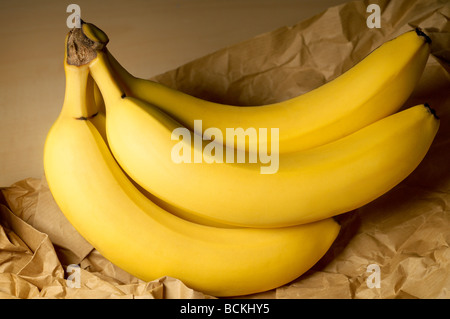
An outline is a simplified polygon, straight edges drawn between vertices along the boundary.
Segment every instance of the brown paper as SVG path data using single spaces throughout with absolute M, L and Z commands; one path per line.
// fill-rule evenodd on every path
M 342 224 L 341 234 L 325 256 L 311 269 L 295 281 L 273 290 L 240 298 L 450 298 L 450 74 L 450 7 L 447 2 L 436 0 L 396 0 L 392 1 L 356 1 L 333 7 L 318 15 L 292 26 L 287 26 L 213 53 L 154 78 L 161 83 L 204 99 L 238 105 L 257 105 L 279 101 L 307 92 L 340 75 L 382 43 L 415 27 L 421 27 L 432 39 L 432 52 L 421 81 L 404 107 L 427 102 L 436 110 L 441 119 L 441 127 L 432 146 L 424 160 L 411 175 L 391 191 L 360 209 L 336 217 Z M 144 282 L 130 275 L 107 260 L 78 234 L 62 214 L 53 199 L 44 179 L 29 178 L 2 189 L 0 204 L 0 298 L 215 298 L 189 288 L 177 278 L 163 277 L 150 282 Z M 366 24 L 368 14 L 366 10 L 369 3 L 379 3 L 382 12 L 380 29 L 369 29 Z M 68 272 L 74 264 L 79 266 L 79 287 L 70 288 L 73 272 Z M 378 269 L 380 287 L 376 288 Z

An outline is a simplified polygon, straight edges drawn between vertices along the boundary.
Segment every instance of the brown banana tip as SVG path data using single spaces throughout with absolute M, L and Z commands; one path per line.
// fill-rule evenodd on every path
M 81 66 L 82 65 L 87 64 L 91 61 L 96 58 L 95 43 L 86 37 L 85 37 L 80 28 L 75 28 L 70 30 L 66 40 L 67 57 L 66 60 L 69 65 Z
M 424 105 L 427 109 L 435 118 L 435 119 L 439 120 L 440 119 L 435 110 L 432 108 L 431 107 L 428 103 L 424 103 Z
M 431 38 L 421 29 L 422 28 L 417 27 L 416 26 L 415 31 L 417 34 L 417 35 L 425 38 L 425 42 L 431 44 L 432 42 Z
M 91 41 L 99 43 L 98 44 L 98 48 L 96 49 L 102 49 L 109 43 L 109 39 L 106 33 L 95 25 L 91 23 L 86 22 L 80 18 L 81 22 L 81 28 L 86 37 L 90 39 Z

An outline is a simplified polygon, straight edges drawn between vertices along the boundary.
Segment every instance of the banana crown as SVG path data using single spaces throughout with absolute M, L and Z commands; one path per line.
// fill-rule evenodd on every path
M 83 50 L 81 55 L 76 49 L 75 40 L 73 39 L 76 35 L 77 31 L 75 29 L 70 31 L 65 38 L 64 67 L 66 83 L 64 102 L 61 112 L 61 116 L 67 116 L 78 119 L 87 119 L 96 115 L 99 110 L 98 103 L 95 103 L 94 92 L 94 80 L 90 74 L 89 65 L 87 64 L 76 65 L 82 61 L 87 61 L 93 57 L 93 53 Z

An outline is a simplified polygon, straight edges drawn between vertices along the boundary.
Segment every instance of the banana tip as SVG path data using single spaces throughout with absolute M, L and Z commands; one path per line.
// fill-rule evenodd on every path
M 440 119 L 435 110 L 432 108 L 431 107 L 428 103 L 425 103 L 424 105 L 427 109 L 434 117 L 434 118 L 438 120 Z
M 417 27 L 415 28 L 415 32 L 416 32 L 418 36 L 424 37 L 426 43 L 427 43 L 431 44 L 432 40 L 431 39 L 421 28 Z

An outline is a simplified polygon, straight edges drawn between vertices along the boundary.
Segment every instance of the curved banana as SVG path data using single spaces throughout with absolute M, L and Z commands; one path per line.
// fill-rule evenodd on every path
M 109 147 L 106 132 L 106 112 L 103 99 L 100 90 L 89 73 L 87 83 L 87 89 L 86 91 L 90 93 L 90 105 L 96 105 L 89 108 L 97 111 L 94 116 L 90 116 L 89 120 L 95 127 L 102 137 L 107 146 Z M 167 211 L 175 215 L 190 221 L 196 223 L 208 226 L 227 228 L 234 228 L 235 226 L 214 221 L 195 215 L 189 214 L 180 209 L 169 204 L 161 200 L 141 187 L 132 179 L 127 175 L 129 179 L 138 190 L 149 199 Z M 92 95 L 94 96 L 94 100 L 92 102 Z
M 44 154 L 44 168 L 50 189 L 57 203 L 69 221 L 102 255 L 121 268 L 142 280 L 149 281 L 164 276 L 172 276 L 179 279 L 192 288 L 214 296 L 233 296 L 254 293 L 271 289 L 287 283 L 301 275 L 316 263 L 327 251 L 339 232 L 340 227 L 332 218 L 302 226 L 275 229 L 217 228 L 199 225 L 174 216 L 150 201 L 136 189 L 117 164 L 100 134 L 90 120 L 95 118 L 98 110 L 88 97 L 88 69 L 86 65 L 79 66 L 69 65 L 65 61 L 66 90 L 63 108 L 59 116 L 50 129 L 46 140 Z
M 116 77 L 126 94 L 155 105 L 179 121 L 184 126 L 211 140 L 212 136 L 207 129 L 212 127 L 220 129 L 222 134 L 213 138 L 227 146 L 248 151 L 257 151 L 260 144 L 271 146 L 271 135 L 259 136 L 254 146 L 242 139 L 225 139 L 226 128 L 263 129 L 279 128 L 279 153 L 309 149 L 341 138 L 399 110 L 412 92 L 421 76 L 430 52 L 430 39 L 421 30 L 417 29 L 405 33 L 382 45 L 353 67 L 340 76 L 316 89 L 302 95 L 277 103 L 262 106 L 240 107 L 215 103 L 200 99 L 170 88 L 156 82 L 135 77 L 126 71 L 108 50 L 106 51 Z M 85 22 L 83 29 L 90 40 L 108 43 L 108 36 L 93 25 Z M 194 126 L 194 120 L 201 120 L 203 125 L 200 129 Z
M 187 213 L 222 223 L 248 227 L 280 227 L 312 222 L 349 211 L 368 203 L 388 191 L 409 175 L 422 160 L 431 145 L 440 122 L 429 112 L 429 108 L 419 105 L 380 120 L 350 135 L 331 143 L 307 151 L 280 154 L 271 158 L 271 168 L 261 161 L 238 163 L 227 156 L 230 150 L 219 144 L 202 140 L 198 142 L 199 136 L 191 137 L 188 130 L 155 106 L 125 95 L 113 76 L 112 70 L 105 52 L 98 51 L 97 56 L 90 64 L 90 71 L 104 98 L 107 115 L 106 120 L 107 137 L 112 151 L 119 164 L 136 183 L 161 200 Z M 277 172 L 272 174 L 261 174 L 261 169 L 272 169 L 276 163 Z M 174 132 L 186 132 L 181 141 L 178 135 Z

